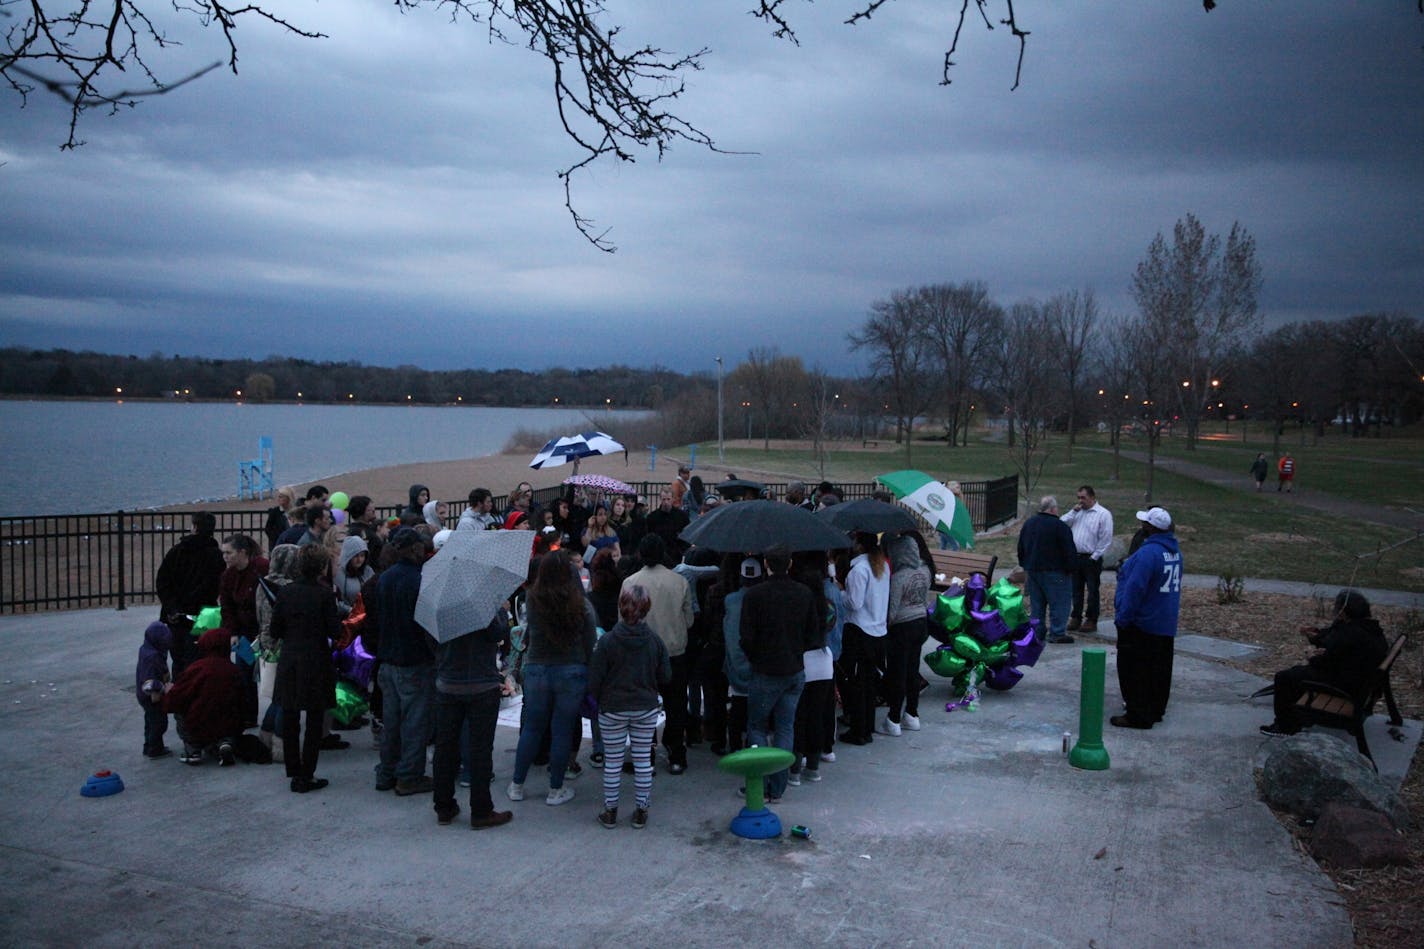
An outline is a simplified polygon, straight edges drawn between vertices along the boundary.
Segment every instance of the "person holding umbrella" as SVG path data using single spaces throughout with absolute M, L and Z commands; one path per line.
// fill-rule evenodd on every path
M 563 785 L 572 746 L 572 738 L 588 683 L 588 665 L 596 640 L 597 618 L 583 591 L 567 554 L 560 549 L 547 554 L 539 564 L 536 581 L 527 594 L 526 655 L 524 662 L 524 720 L 517 748 L 514 774 L 506 792 L 511 801 L 523 801 L 526 777 L 545 734 L 551 735 L 547 805 L 559 806 L 574 798 L 573 789 Z

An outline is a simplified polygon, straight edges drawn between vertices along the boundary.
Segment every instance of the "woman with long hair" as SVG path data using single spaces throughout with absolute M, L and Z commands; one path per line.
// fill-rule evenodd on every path
M 537 577 L 526 598 L 526 653 L 523 666 L 524 716 L 516 754 L 514 774 L 507 792 L 512 801 L 524 800 L 524 783 L 545 734 L 551 735 L 547 804 L 556 807 L 574 798 L 573 789 L 563 785 L 573 743 L 572 738 L 587 689 L 589 660 L 596 641 L 597 616 L 585 597 L 566 552 L 559 550 L 547 554 L 539 563 Z
M 601 502 L 593 511 L 582 534 L 580 547 L 587 549 L 597 540 L 607 537 L 616 539 L 618 535 L 617 531 L 609 524 L 609 508 Z
M 845 582 L 843 600 L 848 614 L 843 631 L 842 665 L 849 688 L 842 697 L 847 719 L 847 731 L 840 736 L 840 741 L 854 745 L 871 744 L 876 700 L 878 670 L 884 665 L 889 597 L 890 574 L 884 553 L 875 534 L 857 531 L 853 536 L 852 558 Z

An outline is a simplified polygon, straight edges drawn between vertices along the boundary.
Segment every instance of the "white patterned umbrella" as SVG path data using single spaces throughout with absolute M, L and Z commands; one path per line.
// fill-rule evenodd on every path
M 563 480 L 563 484 L 581 486 L 587 488 L 612 494 L 625 495 L 636 495 L 636 490 L 629 485 L 617 479 L 599 474 L 577 474 Z
M 494 617 L 499 607 L 526 579 L 535 534 L 528 531 L 456 531 L 423 567 L 420 591 L 414 615 L 415 620 L 439 642 L 445 642 L 485 628 Z
M 561 465 L 570 460 L 574 460 L 576 473 L 579 460 L 584 457 L 606 454 L 626 450 L 623 445 L 605 433 L 596 430 L 550 440 L 536 455 L 528 467 L 536 469 Z

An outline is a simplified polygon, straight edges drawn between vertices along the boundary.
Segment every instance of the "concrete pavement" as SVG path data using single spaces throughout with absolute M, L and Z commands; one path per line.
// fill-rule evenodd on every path
M 332 787 L 303 797 L 289 793 L 281 766 L 193 767 L 141 758 L 142 713 L 132 695 L 134 660 L 151 609 L 54 613 L 0 619 L 0 860 L 0 941 L 7 945 L 126 945 L 154 941 L 218 945 L 721 945 L 778 943 L 977 946 L 1351 945 L 1351 925 L 1335 888 L 1257 799 L 1250 767 L 1267 741 L 1255 729 L 1270 711 L 1245 699 L 1263 680 L 1188 654 L 1179 656 L 1168 719 L 1149 733 L 1106 728 L 1111 770 L 1078 772 L 1060 751 L 1063 732 L 1078 732 L 1080 655 L 1085 644 L 1051 647 L 1014 691 L 986 694 L 976 711 L 944 712 L 948 683 L 935 677 L 920 706 L 924 729 L 862 748 L 841 746 L 822 782 L 791 789 L 777 809 L 784 823 L 811 826 L 811 840 L 744 841 L 726 832 L 740 801 L 704 746 L 692 751 L 686 775 L 657 774 L 651 821 L 646 831 L 598 826 L 599 779 L 587 768 L 571 804 L 550 809 L 536 793 L 518 805 L 504 802 L 515 734 L 502 726 L 496 741 L 496 804 L 516 811 L 512 825 L 474 834 L 464 822 L 438 827 L 428 797 L 399 798 L 372 790 L 375 753 L 363 731 L 349 751 L 323 753 L 318 772 Z M 101 766 L 120 772 L 127 790 L 108 799 L 81 798 L 82 781 Z M 1108 642 L 1108 711 L 1119 707 L 1111 646 Z M 1406 765 L 1419 732 L 1410 722 Z

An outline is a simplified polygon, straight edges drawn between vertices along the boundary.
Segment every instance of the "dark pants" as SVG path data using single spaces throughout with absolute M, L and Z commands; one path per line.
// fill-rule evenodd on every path
M 498 687 L 481 692 L 468 695 L 459 695 L 436 691 L 435 697 L 435 741 L 433 765 L 434 805 L 438 811 L 454 803 L 455 783 L 462 756 L 468 764 L 470 777 L 469 802 L 471 816 L 484 818 L 494 811 L 489 788 L 492 772 L 492 750 L 499 713 L 500 693 Z M 461 739 L 467 728 L 468 743 L 462 750 Z
M 873 637 L 868 635 L 857 625 L 846 623 L 843 632 L 843 649 L 841 658 L 849 689 L 841 695 L 848 722 L 847 736 L 856 740 L 864 740 L 872 737 L 880 673 L 885 663 L 886 637 Z
M 1090 554 L 1079 553 L 1073 578 L 1073 593 L 1071 615 L 1072 619 L 1096 623 L 1100 614 L 1100 582 L 1102 566 L 1100 560 L 1093 559 Z
M 806 681 L 797 708 L 795 725 L 794 750 L 797 755 L 806 759 L 805 768 L 809 770 L 818 770 L 821 755 L 829 746 L 828 722 L 831 726 L 829 732 L 833 733 L 834 713 L 834 680 Z M 826 713 L 827 704 L 831 709 L 829 719 Z M 794 764 L 792 770 L 798 770 Z
M 283 716 L 281 733 L 286 774 L 289 778 L 314 778 L 323 734 L 323 712 L 307 710 L 286 710 Z M 305 729 L 301 729 L 301 720 L 305 717 Z
M 1344 688 L 1342 684 L 1333 680 L 1319 669 L 1306 665 L 1298 665 L 1276 673 L 1274 677 L 1274 723 L 1281 729 L 1292 732 L 1298 731 L 1302 726 L 1301 718 L 1296 709 L 1297 700 L 1306 692 L 1304 683 L 1308 681 L 1329 683 Z
M 746 736 L 748 721 L 748 696 L 731 696 L 729 702 L 729 709 L 727 719 L 727 730 L 728 736 L 727 747 L 729 751 L 738 751 L 746 746 Z
M 684 654 L 670 659 L 671 679 L 661 687 L 665 717 L 662 741 L 670 764 L 686 764 L 686 732 L 688 724 L 688 684 L 690 676 L 690 659 Z
M 168 727 L 168 717 L 159 704 L 147 701 L 143 702 L 144 721 L 144 741 L 143 750 L 145 754 L 152 754 L 157 752 L 164 746 L 163 739 Z
M 888 719 L 899 724 L 902 712 L 918 717 L 919 669 L 923 647 L 928 638 L 928 623 L 924 616 L 911 621 L 889 625 L 886 646 L 886 673 L 884 683 L 884 691 L 888 706 Z
M 1163 719 L 1169 698 L 1174 654 L 1175 637 L 1154 635 L 1134 626 L 1118 626 L 1118 652 L 1117 661 L 1119 685 L 1126 709 L 1126 717 L 1136 724 L 1150 725 Z

